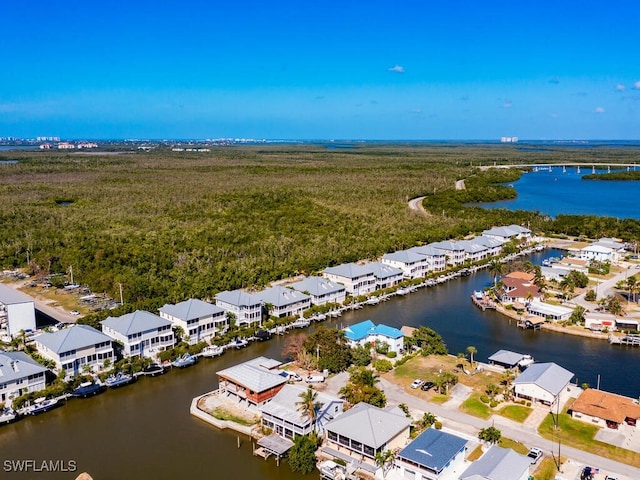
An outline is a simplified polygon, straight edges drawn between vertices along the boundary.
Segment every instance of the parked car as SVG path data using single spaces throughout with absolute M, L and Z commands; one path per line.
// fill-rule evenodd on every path
M 412 382 L 411 387 L 412 389 L 416 389 L 420 387 L 424 384 L 424 380 L 420 379 L 416 379 Z
M 580 480 L 594 480 L 594 476 L 598 471 L 599 470 L 589 466 L 585 466 L 581 473 Z
M 605 478 L 605 480 L 618 480 L 618 477 L 610 475 L 606 475 Z
M 295 372 L 287 371 L 281 371 L 280 375 L 286 378 L 290 381 L 295 381 L 297 382 L 302 380 L 301 376 Z
M 305 381 L 308 383 L 320 383 L 324 382 L 325 379 L 323 375 L 307 375 L 309 376 L 305 377 Z
M 543 455 L 543 453 L 541 449 L 536 447 L 532 447 L 529 451 L 527 455 L 531 460 L 531 464 L 536 464 Z
M 429 390 L 435 386 L 435 383 L 430 381 L 426 381 L 420 388 L 424 391 L 428 391 Z

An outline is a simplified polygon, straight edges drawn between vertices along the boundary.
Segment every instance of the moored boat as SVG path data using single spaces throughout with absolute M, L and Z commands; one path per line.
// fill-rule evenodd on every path
M 109 376 L 105 381 L 105 385 L 111 388 L 115 388 L 123 386 L 128 384 L 132 382 L 134 378 L 132 375 L 127 374 L 123 372 L 118 372 Z
M 232 348 L 240 349 L 245 347 L 248 345 L 248 341 L 244 339 L 236 339 L 235 341 L 230 344 Z
M 23 409 L 21 413 L 27 415 L 36 415 L 45 412 L 54 408 L 59 405 L 59 401 L 57 398 L 47 399 L 44 396 L 39 398 L 35 399 L 33 404 L 28 406 Z
M 4 409 L 0 409 L 0 424 L 5 424 L 9 423 L 13 421 L 18 417 L 17 413 L 10 408 L 2 408 Z
M 91 381 L 81 383 L 77 388 L 76 388 L 71 392 L 71 396 L 79 398 L 84 398 L 98 394 L 102 391 L 102 385 Z
M 163 366 L 156 363 L 152 363 L 146 367 L 142 370 L 142 374 L 144 375 L 151 376 L 161 375 L 165 373 L 165 369 Z
M 522 370 L 526 369 L 529 366 L 534 363 L 534 359 L 531 355 L 525 354 L 522 359 L 518 362 L 518 367 Z
M 186 353 L 180 357 L 176 358 L 171 364 L 173 366 L 179 368 L 184 368 L 195 364 L 196 362 L 196 357 L 193 356 L 188 353 Z
M 210 358 L 222 355 L 224 353 L 224 349 L 222 346 L 214 345 L 210 345 L 206 347 L 201 351 L 201 356 L 205 357 Z
M 377 305 L 380 301 L 379 297 L 373 296 L 375 297 L 369 297 L 371 298 L 367 299 L 365 303 L 368 305 Z
M 410 291 L 406 288 L 398 288 L 400 289 L 396 290 L 396 294 L 399 295 L 403 296 L 408 294 L 409 292 Z

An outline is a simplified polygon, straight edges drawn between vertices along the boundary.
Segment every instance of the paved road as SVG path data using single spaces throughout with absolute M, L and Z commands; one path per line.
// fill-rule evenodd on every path
M 619 280 L 624 280 L 633 275 L 640 276 L 640 270 L 636 268 L 636 265 L 631 265 L 622 263 L 621 266 L 623 270 L 611 278 L 598 283 L 596 292 L 598 300 L 606 297 L 614 292 L 614 287 Z M 585 292 L 571 299 L 571 302 L 581 306 L 593 312 L 598 306 L 596 302 L 589 302 L 585 300 Z
M 480 429 L 493 425 L 500 430 L 504 436 L 523 443 L 529 446 L 536 446 L 542 449 L 546 455 L 551 455 L 552 450 L 557 455 L 558 445 L 539 436 L 534 426 L 520 424 L 497 415 L 485 420 L 465 414 L 456 409 L 449 409 L 441 405 L 431 403 L 405 391 L 404 388 L 381 377 L 379 386 L 385 393 L 390 404 L 396 404 L 405 403 L 412 411 L 423 412 L 430 412 L 446 422 L 446 426 L 454 430 L 476 437 Z M 586 465 L 596 466 L 603 471 L 614 473 L 629 480 L 640 480 L 640 469 L 563 445 L 560 445 L 561 455 Z M 329 379 L 327 383 L 327 391 L 334 394 L 348 381 L 348 374 L 342 373 Z
M 425 196 L 421 196 L 423 197 L 418 197 L 410 200 L 408 203 L 410 209 L 416 211 L 422 215 L 423 216 L 428 216 L 428 214 L 422 205 L 422 201 L 424 200 Z

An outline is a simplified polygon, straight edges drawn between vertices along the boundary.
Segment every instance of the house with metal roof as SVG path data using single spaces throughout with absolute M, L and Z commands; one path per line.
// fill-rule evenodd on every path
M 369 262 L 364 265 L 372 270 L 376 280 L 375 289 L 390 288 L 400 283 L 403 279 L 404 272 L 399 268 L 380 262 Z
M 325 425 L 326 438 L 322 448 L 322 453 L 326 455 L 344 459 L 361 461 L 373 467 L 375 473 L 375 456 L 379 453 L 404 447 L 409 439 L 411 420 L 397 407 L 380 408 L 361 402 L 351 408 Z
M 492 355 L 488 357 L 489 363 L 502 366 L 506 368 L 513 368 L 517 367 L 519 363 L 523 360 L 528 357 L 527 355 L 511 351 L 501 349 Z
M 569 384 L 570 380 L 574 377 L 573 373 L 554 363 L 533 363 L 513 381 L 513 386 L 516 397 L 542 403 L 546 405 L 553 405 L 559 398 L 560 394 Z
M 160 352 L 173 347 L 176 343 L 172 328 L 172 322 L 147 311 L 138 310 L 118 317 L 109 317 L 100 323 L 104 333 L 123 345 L 122 353 L 124 357 L 148 357 L 152 358 Z
M 261 325 L 262 313 L 262 303 L 260 299 L 254 295 L 240 290 L 234 290 L 232 291 L 224 291 L 216 294 L 215 299 L 216 305 L 231 313 L 235 316 L 236 325 L 241 326 Z
M 315 402 L 319 405 L 315 412 L 315 422 L 311 419 L 309 415 L 301 410 L 300 404 L 302 395 L 311 387 L 286 383 L 282 388 L 271 400 L 260 407 L 262 414 L 262 426 L 271 429 L 280 436 L 291 439 L 298 435 L 306 435 L 315 430 L 322 435 L 325 425 L 343 412 L 344 408 L 344 400 L 317 390 Z
M 261 356 L 217 372 L 220 395 L 234 398 L 239 402 L 245 402 L 249 405 L 259 406 L 268 402 L 281 390 L 288 380 L 288 376 L 281 375 L 278 369 L 281 362 Z
M 34 338 L 35 345 L 40 355 L 55 362 L 57 371 L 66 371 L 67 378 L 90 371 L 99 371 L 105 367 L 105 362 L 112 365 L 114 361 L 114 354 L 112 338 L 88 325 L 76 325 L 54 332 L 43 333 Z
M 409 249 L 386 254 L 382 256 L 381 263 L 389 265 L 402 270 L 404 278 L 409 279 L 421 278 L 425 276 L 429 269 L 429 264 L 426 257 L 415 252 Z
M 620 258 L 620 253 L 616 250 L 610 247 L 596 243 L 594 243 L 579 250 L 579 258 L 583 260 L 594 260 L 600 262 L 607 262 L 616 263 Z
M 467 440 L 452 434 L 433 428 L 428 428 L 417 437 L 397 454 L 393 465 L 398 469 L 401 478 L 411 478 L 415 480 L 439 480 L 449 478 L 455 478 L 464 471 L 464 462 Z
M 32 298 L 10 287 L 0 284 L 0 331 L 6 331 L 8 336 L 15 337 L 23 331 L 36 329 L 35 312 L 34 302 Z
M 640 430 L 640 406 L 637 400 L 619 395 L 590 388 L 581 393 L 581 394 L 570 407 L 569 412 L 573 418 L 580 420 L 589 424 L 612 429 L 618 429 L 620 425 L 626 424 Z
M 514 225 L 495 227 L 483 231 L 482 236 L 490 237 L 505 242 L 515 240 L 529 242 L 531 238 L 531 232 L 529 229 L 513 224 Z
M 445 254 L 448 264 L 454 265 L 460 265 L 464 263 L 465 259 L 465 248 L 460 242 L 456 241 L 442 241 L 438 242 L 433 242 L 428 245 L 432 247 L 441 251 Z
M 198 299 L 191 299 L 175 304 L 166 304 L 158 310 L 160 317 L 169 321 L 175 326 L 181 327 L 185 334 L 190 345 L 203 341 L 208 341 L 219 333 L 223 333 L 228 328 L 229 322 L 225 310 L 218 306 Z
M 464 248 L 465 256 L 465 260 L 472 262 L 476 262 L 484 259 L 489 256 L 489 248 L 481 242 L 477 242 L 474 238 L 470 240 L 462 240 L 457 243 Z
M 322 273 L 323 277 L 340 284 L 344 285 L 347 293 L 352 296 L 365 295 L 372 292 L 376 289 L 376 279 L 374 273 L 369 267 L 360 265 L 353 263 L 349 263 L 331 267 L 325 268 Z
M 408 250 L 422 256 L 426 259 L 428 265 L 427 272 L 435 272 L 445 270 L 447 262 L 447 257 L 444 251 L 436 248 L 430 244 L 411 248 Z
M 254 294 L 262 303 L 265 307 L 269 305 L 269 315 L 280 318 L 290 316 L 299 316 L 305 310 L 311 306 L 311 300 L 310 296 L 297 290 L 281 286 L 274 286 Z
M 488 249 L 487 254 L 489 256 L 493 256 L 498 255 L 502 252 L 505 241 L 492 237 L 482 235 L 474 238 L 473 241 L 478 244 L 485 246 Z
M 358 346 L 373 346 L 377 342 L 381 342 L 388 345 L 389 351 L 393 351 L 399 354 L 403 348 L 404 334 L 401 330 L 388 326 L 382 324 L 378 325 L 374 324 L 371 320 L 366 320 L 350 326 L 343 329 L 347 342 L 352 348 Z
M 494 445 L 477 460 L 473 462 L 459 477 L 460 480 L 527 480 L 529 477 L 529 471 L 531 463 L 531 459 L 524 455 L 519 454 L 512 450 L 500 447 Z
M 23 352 L 8 352 L 0 351 L 0 403 L 5 403 L 9 405 L 10 400 L 26 393 L 43 390 L 46 386 L 46 382 L 45 375 L 48 370 Z
M 526 310 L 528 314 L 544 318 L 544 319 L 554 321 L 561 321 L 568 320 L 573 312 L 573 309 L 540 301 L 534 301 L 527 303 Z
M 300 292 L 307 293 L 310 297 L 312 305 L 323 305 L 329 303 L 334 303 L 341 304 L 345 301 L 346 295 L 346 290 L 344 286 L 326 278 L 314 276 L 309 276 L 298 282 L 291 284 L 290 287 Z

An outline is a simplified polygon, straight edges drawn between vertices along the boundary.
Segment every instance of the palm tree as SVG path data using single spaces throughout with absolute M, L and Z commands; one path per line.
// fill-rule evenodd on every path
M 388 472 L 388 468 L 392 465 L 395 458 L 395 454 L 390 450 L 387 450 L 376 453 L 375 457 L 375 461 L 378 466 L 382 468 L 383 472 L 383 478 L 385 478 Z
M 471 369 L 473 369 L 474 355 L 475 353 L 476 355 L 477 351 L 476 347 L 472 346 L 468 346 L 466 350 L 467 352 L 470 356 L 470 361 Z
M 312 428 L 315 431 L 318 410 L 321 408 L 322 404 L 316 401 L 318 393 L 309 385 L 306 391 L 302 392 L 299 396 L 300 400 L 296 404 L 298 411 L 305 415 L 307 415 L 311 422 Z
M 494 277 L 494 289 L 496 288 L 497 284 L 498 277 L 504 273 L 504 264 L 503 264 L 497 259 L 493 259 L 490 263 L 488 269 L 489 273 Z
M 628 277 L 626 283 L 628 288 L 629 294 L 629 301 L 635 301 L 635 294 L 638 290 L 640 287 L 640 281 L 634 276 L 630 276 L 632 277 Z

